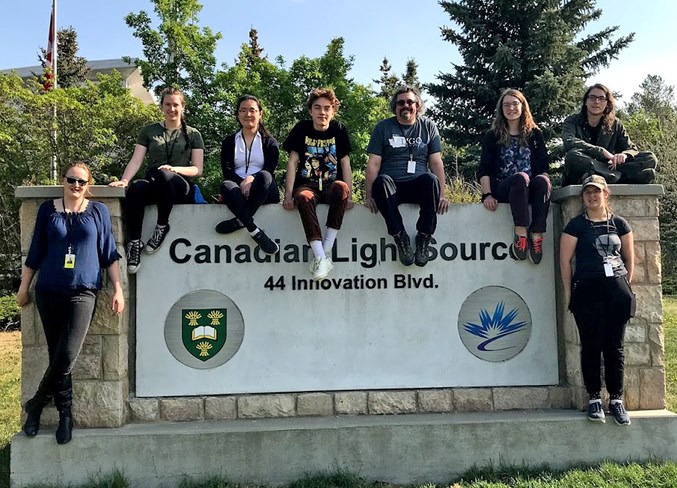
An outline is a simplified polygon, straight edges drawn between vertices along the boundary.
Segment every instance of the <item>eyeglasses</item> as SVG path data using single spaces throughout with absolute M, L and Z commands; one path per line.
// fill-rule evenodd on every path
M 599 96 L 589 95 L 587 98 L 588 101 L 593 102 L 605 102 L 608 100 L 606 96 Z
M 67 182 L 72 185 L 76 184 L 83 187 L 87 185 L 88 181 L 68 176 L 65 177 Z
M 502 104 L 502 107 L 506 109 L 514 108 L 518 108 L 521 104 L 521 102 L 520 101 L 517 101 L 513 102 L 506 102 Z
M 258 112 L 259 110 L 255 108 L 249 108 L 251 109 L 244 108 L 242 108 L 238 110 L 238 113 L 242 115 L 249 114 L 254 114 Z
M 404 107 L 405 105 L 410 106 L 417 104 L 417 102 L 416 100 L 408 99 L 406 100 L 397 100 L 396 105 L 400 107 Z

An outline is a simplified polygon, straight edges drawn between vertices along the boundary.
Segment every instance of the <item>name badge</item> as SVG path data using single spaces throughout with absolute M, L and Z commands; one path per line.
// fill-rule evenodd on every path
M 68 252 L 65 256 L 64 267 L 66 269 L 73 269 L 75 264 L 75 255 Z
M 416 163 L 415 161 L 410 159 L 408 162 L 407 169 L 407 173 L 414 174 L 416 169 Z
M 612 264 L 607 260 L 609 259 L 605 259 L 603 267 L 604 267 L 604 272 L 606 277 L 612 277 L 614 276 Z

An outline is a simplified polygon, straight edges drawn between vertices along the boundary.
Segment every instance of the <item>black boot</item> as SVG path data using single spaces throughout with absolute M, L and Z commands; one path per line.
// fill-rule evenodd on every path
M 56 437 L 57 443 L 61 445 L 70 442 L 72 435 L 73 423 L 71 405 L 72 407 L 72 381 L 70 373 L 61 376 L 58 381 L 55 393 L 55 404 L 59 413 L 59 421 L 56 433 Z
M 44 408 L 51 400 L 51 398 L 37 393 L 35 396 L 27 401 L 24 407 L 27 417 L 23 426 L 23 430 L 27 437 L 35 437 L 39 431 L 41 414 Z
M 73 423 L 71 408 L 70 407 L 66 407 L 59 410 L 59 421 L 55 436 L 58 444 L 61 445 L 66 444 L 71 441 L 72 437 Z

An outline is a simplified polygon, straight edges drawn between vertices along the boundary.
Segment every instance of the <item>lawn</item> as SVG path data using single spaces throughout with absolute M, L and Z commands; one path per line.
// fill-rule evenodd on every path
M 600 466 L 583 469 L 573 469 L 562 472 L 534 469 L 510 469 L 499 471 L 484 469 L 470 472 L 448 488 L 506 488 L 510 487 L 549 488 L 606 487 L 666 488 L 677 486 L 677 464 L 634 464 L 620 465 L 612 463 L 606 463 Z M 20 428 L 20 334 L 16 332 L 0 332 L 0 488 L 9 488 L 9 443 L 12 437 Z M 667 406 L 671 411 L 677 411 L 677 297 L 665 297 L 663 303 L 665 339 Z M 398 488 L 392 485 L 368 481 L 348 473 L 338 473 L 329 475 L 309 477 L 291 484 L 288 488 Z M 117 487 L 124 488 L 129 484 L 117 473 L 84 485 L 89 488 Z M 201 482 L 185 482 L 183 488 L 235 488 L 232 484 L 220 479 L 212 479 Z M 437 488 L 431 484 L 420 488 Z

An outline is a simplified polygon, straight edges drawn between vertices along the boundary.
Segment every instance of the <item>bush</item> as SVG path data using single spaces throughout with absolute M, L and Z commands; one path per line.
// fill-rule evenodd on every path
M 7 295 L 0 297 L 0 331 L 19 330 L 20 326 L 20 309 L 16 301 L 16 295 Z

